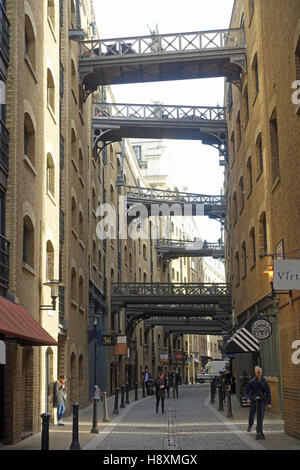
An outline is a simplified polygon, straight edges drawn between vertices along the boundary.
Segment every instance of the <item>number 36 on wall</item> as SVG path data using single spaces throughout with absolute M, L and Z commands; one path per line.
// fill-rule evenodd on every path
M 293 353 L 291 359 L 292 359 L 292 363 L 296 365 L 300 364 L 300 340 L 295 340 L 292 344 L 292 349 L 296 349 Z

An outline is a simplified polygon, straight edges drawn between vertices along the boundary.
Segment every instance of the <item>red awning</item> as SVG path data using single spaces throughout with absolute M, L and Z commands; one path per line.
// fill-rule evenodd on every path
M 48 345 L 58 346 L 58 344 L 40 325 L 31 315 L 31 314 L 22 307 L 0 296 L 0 336 L 2 333 L 5 337 L 4 339 L 14 338 L 27 345 L 37 346 Z

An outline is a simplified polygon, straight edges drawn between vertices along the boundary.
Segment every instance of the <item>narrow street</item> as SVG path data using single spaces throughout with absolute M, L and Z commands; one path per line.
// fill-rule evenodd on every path
M 103 430 L 100 436 L 94 439 L 85 449 L 102 450 L 130 450 L 134 449 L 145 450 L 228 450 L 250 450 L 254 447 L 246 441 L 250 438 L 242 429 L 237 433 L 224 424 L 220 414 L 209 405 L 209 384 L 179 386 L 179 398 L 174 398 L 171 390 L 169 398 L 165 397 L 165 413 L 161 414 L 161 406 L 157 414 L 155 410 L 155 396 L 151 396 L 138 402 L 133 402 L 127 410 L 110 426 Z

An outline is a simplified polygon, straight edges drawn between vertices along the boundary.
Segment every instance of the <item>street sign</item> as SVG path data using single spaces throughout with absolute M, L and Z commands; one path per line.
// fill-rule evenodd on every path
M 281 260 L 274 260 L 274 273 L 273 286 L 274 290 L 300 290 L 300 260 L 286 260 L 279 259 Z
M 117 336 L 117 341 L 115 347 L 115 354 L 118 355 L 127 355 L 127 341 L 126 336 Z

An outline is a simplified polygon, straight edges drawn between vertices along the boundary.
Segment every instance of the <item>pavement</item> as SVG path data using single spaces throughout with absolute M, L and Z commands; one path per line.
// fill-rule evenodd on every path
M 82 450 L 125 450 L 146 449 L 171 451 L 191 449 L 210 450 L 300 450 L 300 440 L 293 438 L 285 433 L 283 420 L 269 411 L 266 412 L 264 423 L 265 440 L 256 440 L 255 424 L 251 433 L 247 433 L 247 427 L 249 408 L 240 406 L 235 395 L 232 395 L 232 411 L 233 417 L 228 418 L 226 404 L 223 411 L 218 411 L 217 396 L 215 403 L 210 404 L 210 388 L 208 384 L 180 385 L 178 399 L 174 399 L 170 391 L 170 397 L 165 400 L 166 413 L 155 413 L 155 398 L 151 396 L 142 399 L 142 390 L 137 391 L 139 400 L 135 402 L 135 391 L 129 391 L 129 403 L 124 408 L 120 408 L 120 399 L 118 413 L 113 413 L 115 400 L 114 396 L 107 398 L 107 405 L 109 422 L 103 422 L 103 403 L 99 402 L 100 411 L 98 421 L 99 434 L 91 433 L 93 418 L 93 405 L 79 411 L 79 443 Z M 65 426 L 50 425 L 49 438 L 49 450 L 68 450 L 72 442 L 72 415 L 64 419 Z M 41 431 L 13 445 L 0 445 L 0 450 L 28 450 L 33 451 L 41 449 Z

